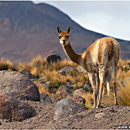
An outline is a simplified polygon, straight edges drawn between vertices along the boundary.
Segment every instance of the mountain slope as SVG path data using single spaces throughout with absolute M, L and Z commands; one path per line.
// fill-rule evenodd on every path
M 75 50 L 76 52 L 81 53 L 86 50 L 87 47 L 91 44 L 97 39 L 106 36 L 101 34 L 90 31 L 85 29 L 72 20 L 69 16 L 65 14 L 56 8 L 47 4 L 42 3 L 38 4 L 34 4 L 33 2 L 22 2 L 14 1 L 16 2 L 9 1 L 11 2 L 4 1 L 6 2 L 0 2 L 0 46 L 1 44 L 0 53 L 0 57 L 8 58 L 9 59 L 13 62 L 24 61 L 28 62 L 32 60 L 31 59 L 39 54 L 43 56 L 54 53 L 59 55 L 63 58 L 62 59 L 66 58 L 66 56 L 58 40 L 58 36 L 56 28 L 58 26 L 60 26 L 61 30 L 66 30 L 69 25 L 71 28 L 70 36 L 71 44 Z M 130 60 L 130 41 L 126 41 L 117 39 L 120 44 L 121 48 L 121 58 L 125 59 L 129 58 Z

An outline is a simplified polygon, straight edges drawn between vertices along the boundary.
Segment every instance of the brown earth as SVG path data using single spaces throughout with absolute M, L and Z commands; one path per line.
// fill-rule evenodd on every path
M 103 106 L 103 108 L 98 109 L 94 109 L 86 110 L 69 117 L 58 120 L 53 120 L 54 114 L 54 104 L 48 103 L 39 102 L 31 101 L 27 101 L 30 105 L 31 106 L 36 110 L 36 115 L 35 113 L 33 117 L 27 119 L 20 122 L 17 121 L 11 122 L 9 120 L 5 119 L 0 119 L 0 129 L 118 129 L 119 126 L 130 126 L 130 107 L 126 106 L 112 106 L 106 105 L 108 106 Z

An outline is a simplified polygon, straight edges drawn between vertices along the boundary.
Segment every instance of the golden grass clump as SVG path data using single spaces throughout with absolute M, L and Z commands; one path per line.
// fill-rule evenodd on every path
M 38 88 L 39 92 L 39 93 L 43 93 L 47 94 L 50 98 L 53 94 L 54 96 L 54 93 L 50 93 L 49 91 L 44 88 L 43 84 L 42 84 L 38 82 L 34 82 Z
M 86 93 L 86 92 L 82 95 L 81 96 L 85 99 L 86 103 L 85 101 L 85 106 L 89 109 L 93 108 L 92 103 L 91 105 L 92 98 L 92 94 L 89 92 Z
M 0 70 L 12 70 L 13 68 L 13 64 L 8 60 L 4 60 L 4 58 L 1 58 L 0 65 Z
M 117 96 L 118 104 L 124 106 L 130 106 L 130 79 L 126 78 L 125 81 L 124 79 L 122 84 L 121 81 L 118 81 L 117 86 L 118 91 L 117 92 Z M 107 96 L 103 96 L 103 104 L 104 104 L 114 105 L 114 93 L 112 92 L 111 91 L 109 97 Z
M 38 57 L 33 58 L 30 64 L 32 67 L 39 67 L 43 65 L 43 60 L 41 56 L 41 55 L 36 56 Z
M 130 79 L 126 79 L 124 82 L 124 84 L 120 84 L 118 92 L 118 99 L 119 105 L 126 106 L 130 106 Z

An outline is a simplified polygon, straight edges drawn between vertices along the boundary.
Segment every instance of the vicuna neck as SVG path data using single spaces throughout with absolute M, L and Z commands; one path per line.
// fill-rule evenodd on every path
M 68 57 L 74 62 L 80 65 L 81 57 L 82 57 L 81 54 L 76 53 L 73 49 L 70 44 L 63 46 L 63 48 Z

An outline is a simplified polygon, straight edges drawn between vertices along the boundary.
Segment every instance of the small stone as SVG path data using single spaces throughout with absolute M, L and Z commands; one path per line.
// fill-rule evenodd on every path
M 98 113 L 94 116 L 99 119 L 105 116 L 105 113 Z
M 73 98 L 73 99 L 76 103 L 85 104 L 85 99 L 82 97 L 78 95 L 74 95 Z

